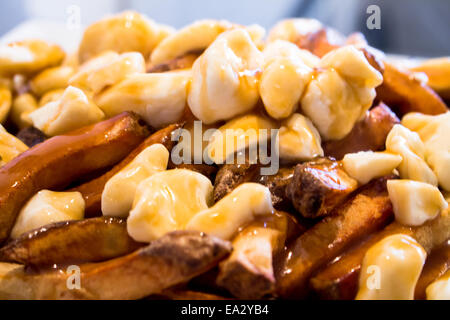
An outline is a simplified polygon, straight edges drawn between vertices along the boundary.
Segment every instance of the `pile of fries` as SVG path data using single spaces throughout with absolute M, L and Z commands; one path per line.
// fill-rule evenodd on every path
M 260 25 L 244 26 L 225 21 L 202 20 L 177 31 L 137 13 L 127 12 L 101 20 L 87 28 L 77 52 L 67 54 L 56 45 L 35 39 L 0 46 L 0 299 L 157 299 L 194 300 L 239 299 L 450 299 L 450 219 L 448 206 L 450 187 L 450 114 L 447 103 L 450 99 L 450 57 L 430 60 L 409 70 L 391 63 L 382 52 L 369 46 L 360 33 L 344 36 L 312 19 L 283 20 L 267 33 Z M 244 163 L 230 163 L 227 159 L 276 139 L 280 168 L 274 175 L 262 174 L 265 163 L 259 158 L 244 157 Z M 178 163 L 170 155 L 180 147 L 191 147 L 191 141 L 181 132 L 194 133 L 200 120 L 200 128 L 214 133 L 182 158 L 193 161 Z M 247 130 L 278 130 L 277 137 L 241 134 Z M 225 148 L 226 141 L 240 141 L 243 148 Z

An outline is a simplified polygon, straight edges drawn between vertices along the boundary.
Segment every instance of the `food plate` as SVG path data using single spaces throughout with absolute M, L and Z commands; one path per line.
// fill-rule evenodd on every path
M 359 32 L 346 37 L 316 20 L 299 18 L 283 20 L 268 31 L 257 25 L 245 26 L 222 20 L 200 20 L 179 30 L 158 23 L 136 12 L 126 12 L 100 20 L 81 32 L 47 22 L 30 21 L 0 39 L 0 299 L 177 299 L 205 300 L 238 299 L 435 300 L 450 299 L 450 219 L 448 206 L 450 187 L 450 111 L 450 58 L 425 59 L 388 55 L 370 46 Z

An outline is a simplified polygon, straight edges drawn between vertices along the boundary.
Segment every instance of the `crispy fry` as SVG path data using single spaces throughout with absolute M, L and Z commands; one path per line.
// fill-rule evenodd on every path
M 311 279 L 311 284 L 317 294 L 323 299 L 346 300 L 354 299 L 357 293 L 360 268 L 366 252 L 371 247 L 379 241 L 388 236 L 400 233 L 411 236 L 417 240 L 429 254 L 435 246 L 438 246 L 450 237 L 450 216 L 446 212 L 436 219 L 427 223 L 422 226 L 414 228 L 405 227 L 395 222 L 390 225 L 385 229 L 377 233 L 361 244 L 350 250 Z
M 217 202 L 223 198 L 232 191 L 240 185 L 246 182 L 252 181 L 259 167 L 258 165 L 246 163 L 248 164 L 241 164 L 243 165 L 227 164 L 222 166 L 217 173 L 215 182 L 214 187 L 214 201 Z
M 156 73 L 167 72 L 182 69 L 188 69 L 192 67 L 195 61 L 200 55 L 200 53 L 189 53 L 187 54 L 182 56 L 166 62 L 161 64 L 153 65 L 152 64 L 148 66 L 147 72 L 150 73 Z
M 45 134 L 43 132 L 36 128 L 32 127 L 21 129 L 17 135 L 17 138 L 24 142 L 27 146 L 31 148 L 40 143 L 44 142 L 47 138 Z
M 342 160 L 347 153 L 355 153 L 361 151 L 377 151 L 384 150 L 386 138 L 394 125 L 401 122 L 386 104 L 381 103 L 371 110 L 367 115 L 363 121 L 357 123 L 349 135 L 341 140 L 324 142 L 323 147 L 326 156 L 332 157 L 338 160 Z
M 229 258 L 220 264 L 217 283 L 228 290 L 234 296 L 241 299 L 259 299 L 274 292 L 275 288 L 275 279 L 273 265 L 273 257 L 283 249 L 287 237 L 288 227 L 288 218 L 285 214 L 279 213 L 274 217 L 269 217 L 253 223 L 244 229 L 233 241 L 233 252 Z
M 365 47 L 359 50 L 361 50 L 362 51 L 370 65 L 377 70 L 383 75 L 384 75 L 385 69 L 384 62 L 380 59 L 374 51 L 373 53 L 373 49 L 369 47 Z
M 138 249 L 142 244 L 137 243 L 128 236 L 125 220 L 114 218 L 101 218 L 85 219 L 87 220 L 56 223 L 27 233 L 0 249 L 0 261 L 24 264 L 39 267 L 44 266 L 73 264 L 73 263 L 96 262 L 108 260 L 128 254 Z
M 377 99 L 389 105 L 398 115 L 402 116 L 411 112 L 417 112 L 430 115 L 435 115 L 447 112 L 447 107 L 441 99 L 428 85 L 423 83 L 414 77 L 413 73 L 399 69 L 395 66 L 389 63 L 385 62 L 384 81 L 382 85 L 377 88 Z
M 330 28 L 323 28 L 315 32 L 310 33 L 305 36 L 301 36 L 296 43 L 299 48 L 307 50 L 319 57 L 323 57 L 325 55 L 329 52 L 338 48 L 344 45 L 346 40 L 343 36 L 334 30 Z
M 296 210 L 305 218 L 315 218 L 329 215 L 335 207 L 344 201 L 358 186 L 358 182 L 350 177 L 346 173 L 337 162 L 325 159 L 320 160 L 298 165 L 296 167 L 293 177 L 286 190 L 287 194 Z
M 102 193 L 107 182 L 127 165 L 141 152 L 148 147 L 155 144 L 163 144 L 170 152 L 175 143 L 172 140 L 172 135 L 183 125 L 179 124 L 174 124 L 153 134 L 148 138 L 110 171 L 97 178 L 72 189 L 69 191 L 74 191 L 79 192 L 83 195 L 86 205 L 85 215 L 88 217 L 92 217 L 101 214 L 101 201 Z
M 426 74 L 429 80 L 428 85 L 434 90 L 445 100 L 450 101 L 450 57 L 446 57 L 442 58 L 431 59 L 426 61 L 420 65 L 411 69 L 416 72 L 422 72 Z
M 81 265 L 80 270 L 80 290 L 69 290 L 67 284 L 71 273 L 67 274 L 64 270 L 53 270 L 36 273 L 28 273 L 22 268 L 9 265 L 1 265 L 6 272 L 0 272 L 0 299 L 67 300 L 73 299 L 108 300 L 142 299 L 153 294 L 159 294 L 165 289 L 188 281 L 192 278 L 212 268 L 231 252 L 231 243 L 196 232 L 176 232 L 167 235 L 155 241 L 146 247 L 126 256 L 100 263 Z
M 287 195 L 286 191 L 294 176 L 295 167 L 287 167 L 285 168 L 280 168 L 277 174 L 268 176 L 258 175 L 256 176 L 255 181 L 269 188 L 271 192 L 272 196 L 272 202 L 274 207 L 280 210 L 287 210 L 291 209 L 292 205 L 291 201 Z
M 86 127 L 65 135 L 55 137 L 44 142 L 27 151 L 0 169 L 0 243 L 6 240 L 20 210 L 27 200 L 37 192 L 44 189 L 58 189 L 63 188 L 81 176 L 100 169 L 113 165 L 122 159 L 148 135 L 148 128 L 143 125 L 138 117 L 130 113 L 125 113 L 111 119 L 92 126 Z
M 438 279 L 445 274 L 450 270 L 450 240 L 447 240 L 444 244 L 437 248 L 432 251 L 425 264 L 420 277 L 417 283 L 415 290 L 415 299 L 420 300 L 426 300 L 426 290 L 429 285 L 433 282 Z
M 387 178 L 383 178 L 374 181 L 364 187 L 343 204 L 334 209 L 333 215 L 326 218 L 307 231 L 290 246 L 282 266 L 277 274 L 277 288 L 280 295 L 285 298 L 293 298 L 304 297 L 308 292 L 308 282 L 310 277 L 319 269 L 344 251 L 348 247 L 368 234 L 383 227 L 393 219 L 392 205 L 388 197 L 386 184 Z

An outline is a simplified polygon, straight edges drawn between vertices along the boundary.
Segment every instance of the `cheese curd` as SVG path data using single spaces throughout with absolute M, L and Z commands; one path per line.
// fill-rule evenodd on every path
M 0 124 L 4 123 L 6 120 L 10 111 L 12 103 L 12 96 L 11 92 L 8 88 L 2 87 L 0 85 Z
M 262 54 L 255 45 L 247 31 L 243 29 L 234 29 L 221 34 L 194 64 L 193 69 L 193 77 L 188 98 L 189 107 L 195 116 L 207 124 L 211 124 L 223 120 L 228 120 L 253 109 L 259 100 L 258 78 L 262 68 L 263 60 Z
M 29 116 L 30 113 L 38 109 L 38 104 L 36 100 L 32 94 L 26 93 L 17 96 L 13 101 L 10 114 L 10 118 L 15 125 L 20 129 L 32 126 L 32 122 Z
M 387 184 L 389 195 L 392 202 L 396 219 L 400 223 L 409 226 L 419 226 L 423 224 L 427 221 L 436 218 L 440 213 L 448 207 L 448 203 L 444 198 L 439 189 L 429 184 L 425 183 L 408 180 L 390 180 Z
M 208 208 L 212 203 L 213 186 L 208 178 L 198 173 L 187 170 L 181 169 L 167 171 L 155 174 L 151 177 L 145 180 L 138 186 L 133 206 L 128 219 L 127 226 L 129 235 L 135 240 L 141 242 L 150 242 L 163 236 L 167 233 L 178 230 L 183 230 L 194 215 Z
M 397 168 L 402 161 L 402 157 L 398 155 L 385 152 L 375 152 L 369 151 L 367 152 L 363 152 L 347 154 L 342 161 L 344 169 L 351 177 L 357 180 L 360 184 L 364 185 L 376 178 L 378 178 L 392 174 L 393 170 Z
M 425 146 L 417 133 L 413 132 L 401 125 L 395 125 L 389 134 L 386 141 L 386 148 L 388 152 L 399 154 L 403 160 L 398 168 L 401 179 L 409 179 L 428 183 L 437 187 L 437 178 L 424 159 L 425 155 Z
M 88 27 L 85 32 L 79 48 L 79 57 L 81 64 L 105 51 L 111 50 L 119 53 L 130 52 L 140 52 L 146 59 L 157 45 L 167 33 L 166 28 L 161 29 L 159 25 L 152 20 L 135 12 L 129 11 L 117 15 L 108 17 L 97 22 Z
M 294 19 L 288 19 L 281 21 L 274 26 L 269 33 L 268 40 L 269 43 L 278 40 L 283 40 L 296 43 L 295 42 L 299 40 L 299 37 L 308 35 L 308 34 L 317 32 L 323 28 L 323 26 L 321 22 L 315 19 L 301 18 L 296 18 Z
M 198 213 L 192 218 L 186 226 L 186 230 L 191 230 L 204 232 L 209 235 L 218 237 L 229 241 L 239 230 L 258 216 L 274 214 L 274 209 L 272 205 L 271 194 L 268 188 L 259 184 L 247 183 L 238 187 L 228 195 L 217 203 L 211 208 Z
M 137 52 L 133 52 L 125 53 L 120 55 L 115 52 L 110 51 L 100 55 L 97 57 L 90 60 L 80 67 L 79 71 L 70 79 L 70 85 L 92 92 L 93 94 L 97 94 L 105 88 L 113 85 L 123 80 L 132 74 L 145 73 L 146 70 L 145 61 L 141 53 Z
M 40 40 L 27 40 L 4 45 L 0 45 L 0 75 L 10 75 L 21 74 L 26 75 L 35 73 L 49 67 L 52 67 L 61 63 L 65 56 L 64 51 L 59 47 L 55 45 L 52 45 Z
M 169 152 L 166 147 L 160 144 L 156 144 L 147 148 L 143 151 L 128 165 L 106 183 L 102 196 L 101 208 L 104 216 L 127 217 L 132 207 L 137 187 L 140 183 L 154 174 L 160 172 L 165 171 L 167 167 L 169 159 Z
M 109 117 L 119 114 L 125 111 L 133 111 L 142 116 L 149 124 L 155 128 L 162 128 L 170 124 L 178 122 L 182 117 L 186 107 L 187 93 L 188 88 L 192 75 L 190 71 L 175 71 L 175 72 L 140 74 L 133 74 L 123 81 L 108 89 L 95 98 L 96 103 L 106 114 Z
M 450 271 L 447 271 L 445 275 L 441 277 L 429 285 L 426 289 L 426 294 L 427 300 L 450 300 Z
M 40 107 L 44 106 L 49 103 L 52 102 L 60 100 L 63 95 L 64 95 L 65 89 L 58 89 L 47 92 L 43 95 L 39 101 L 38 106 Z
M 306 161 L 311 160 L 317 157 L 324 157 L 324 152 L 321 145 L 321 138 L 319 133 L 310 120 L 300 114 L 293 114 L 290 118 L 284 121 L 279 131 L 279 151 L 281 159 L 291 161 Z
M 229 29 L 233 28 L 233 24 L 224 20 L 201 20 L 193 23 L 180 30 L 174 34 L 164 39 L 154 50 L 151 55 L 150 62 L 153 64 L 160 64 L 181 56 L 186 53 L 198 51 L 206 49 L 209 45 L 215 41 L 218 36 Z
M 16 222 L 11 233 L 11 237 L 14 239 L 25 233 L 50 224 L 63 221 L 80 220 L 84 218 L 85 203 L 82 195 L 78 192 L 55 192 L 44 190 L 39 192 L 27 202 L 20 212 Z
M 363 261 L 360 274 L 359 289 L 356 300 L 413 300 L 415 287 L 420 275 L 427 256 L 426 252 L 420 244 L 414 239 L 406 235 L 400 234 L 387 237 L 377 243 L 368 250 Z
M 362 118 L 373 103 L 376 93 L 375 88 L 381 84 L 383 80 L 382 75 L 370 65 L 363 53 L 352 46 L 349 46 L 340 48 L 329 53 L 322 59 L 319 65 L 320 69 L 307 88 L 301 101 L 301 106 L 305 115 L 309 117 L 318 129 L 324 140 L 338 140 L 344 138 L 353 128 L 356 122 Z
M 294 45 L 280 40 L 268 46 L 264 52 L 265 65 L 259 85 L 259 89 L 266 111 L 273 119 L 283 119 L 292 115 L 298 107 L 299 102 L 307 85 L 311 80 L 313 71 L 303 60 L 302 51 Z M 279 54 L 277 54 L 275 47 L 279 48 Z M 288 48 L 282 48 L 284 46 Z
M 320 62 L 320 58 L 316 56 L 307 50 L 301 49 L 296 45 L 290 42 L 282 40 L 277 40 L 270 43 L 265 47 L 263 52 L 264 60 L 265 65 L 269 64 L 275 60 L 282 58 L 286 58 L 298 61 L 300 61 L 305 64 L 310 68 L 314 68 L 318 67 Z
M 0 167 L 3 166 L 28 149 L 28 147 L 21 141 L 14 136 L 8 133 L 0 123 Z
M 228 161 L 233 161 L 235 154 L 248 148 L 255 148 L 271 139 L 271 130 L 272 130 L 277 128 L 276 123 L 270 119 L 256 114 L 249 114 L 230 121 L 216 131 L 212 136 L 206 150 L 208 156 L 215 164 L 224 164 Z
M 34 126 L 42 131 L 48 136 L 56 136 L 100 121 L 104 119 L 104 114 L 80 89 L 73 87 L 68 87 L 64 93 L 60 100 L 48 103 L 48 104 L 34 111 L 29 115 Z
M 450 111 L 444 114 L 433 116 L 416 113 L 407 114 L 402 120 L 402 125 L 415 132 L 418 133 L 425 146 L 425 159 L 436 175 L 440 186 L 445 190 L 450 191 L 450 134 Z
M 65 89 L 68 85 L 70 79 L 75 72 L 74 68 L 70 66 L 60 66 L 58 67 L 50 68 L 43 71 L 33 78 L 30 82 L 30 88 L 37 96 L 41 96 L 50 91 L 60 89 Z

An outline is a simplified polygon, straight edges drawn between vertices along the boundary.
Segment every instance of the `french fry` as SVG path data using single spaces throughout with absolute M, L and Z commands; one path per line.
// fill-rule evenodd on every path
M 294 176 L 295 166 L 291 167 L 287 167 L 279 169 L 277 174 L 273 175 L 257 175 L 253 180 L 269 188 L 271 192 L 272 198 L 272 202 L 274 207 L 279 210 L 290 210 L 292 207 L 292 203 L 288 196 L 286 191 Z
M 362 121 L 358 122 L 348 136 L 341 140 L 335 141 L 328 141 L 323 143 L 323 148 L 326 156 L 332 157 L 338 160 L 342 160 L 347 153 L 354 153 L 362 151 L 377 151 L 384 150 L 386 138 L 394 125 L 400 123 L 400 121 L 397 116 L 393 113 L 389 107 L 382 103 L 379 104 L 379 105 L 372 109 Z
M 277 291 L 282 298 L 296 298 L 305 297 L 309 290 L 308 286 L 310 277 L 322 267 L 338 256 L 347 248 L 368 234 L 386 226 L 393 219 L 393 210 L 387 191 L 386 182 L 389 178 L 384 178 L 373 181 L 362 188 L 344 203 L 336 208 L 331 216 L 327 217 L 303 234 L 289 247 L 277 276 Z
M 305 218 L 315 218 L 329 215 L 335 207 L 344 201 L 358 186 L 358 182 L 349 176 L 337 162 L 326 159 L 319 160 L 297 165 L 292 178 L 286 189 L 286 193 L 296 210 Z
M 299 48 L 307 50 L 319 57 L 323 57 L 325 55 L 329 52 L 338 48 L 344 45 L 346 40 L 343 36 L 334 30 L 330 28 L 322 28 L 316 32 L 310 33 L 304 36 L 299 37 L 296 43 Z
M 27 151 L 0 169 L 0 243 L 7 239 L 22 206 L 37 192 L 44 189 L 62 189 L 81 176 L 115 164 L 121 160 L 140 143 L 144 140 L 148 133 L 148 129 L 136 115 L 129 113 L 124 113 L 111 119 L 61 136 L 57 136 L 42 143 Z
M 126 256 L 100 263 L 80 265 L 80 289 L 69 290 L 68 285 L 72 273 L 67 273 L 63 270 L 42 271 L 37 273 L 29 273 L 22 267 L 7 265 L 0 265 L 0 299 L 64 300 L 78 299 L 85 300 L 118 300 L 141 299 L 154 294 L 159 294 L 165 289 L 187 282 L 192 278 L 211 269 L 231 252 L 231 243 L 196 232 L 176 232 L 167 235 L 155 241 L 146 247 Z
M 413 73 L 400 69 L 389 63 L 385 62 L 384 81 L 382 85 L 377 88 L 377 99 L 389 105 L 398 115 L 402 116 L 411 112 L 417 112 L 429 115 L 435 115 L 447 112 L 447 107 L 440 97 L 426 84 L 415 78 Z
M 373 235 L 369 239 L 358 246 L 350 250 L 341 257 L 321 271 L 311 279 L 311 283 L 312 287 L 319 297 L 324 299 L 343 300 L 350 300 L 355 298 L 358 288 L 359 274 L 362 262 L 367 251 L 371 247 L 379 241 L 388 236 L 400 233 L 408 235 L 416 239 L 424 248 L 429 253 L 436 247 L 440 245 L 450 237 L 450 217 L 448 213 L 444 213 L 437 218 L 419 227 L 413 228 L 406 227 L 394 222 L 385 229 Z
M 38 267 L 42 267 L 54 265 L 63 265 L 77 263 L 105 261 L 128 254 L 143 246 L 132 239 L 128 235 L 125 220 L 114 218 L 100 218 L 86 219 L 86 220 L 56 223 L 30 232 L 23 235 L 19 238 L 9 243 L 0 250 L 0 261 L 23 264 L 29 266 Z
M 214 187 L 214 201 L 217 202 L 219 201 L 231 192 L 240 185 L 246 182 L 252 181 L 254 176 L 256 175 L 256 171 L 259 169 L 259 165 L 255 164 L 248 164 L 237 165 L 233 164 L 226 164 L 221 167 L 217 173 L 215 182 Z
M 40 143 L 44 142 L 47 138 L 44 133 L 36 128 L 32 127 L 28 127 L 19 131 L 17 135 L 17 138 L 23 142 L 29 147 L 31 148 Z
M 445 101 L 450 101 L 450 57 L 446 57 L 442 58 L 431 59 L 426 61 L 418 66 L 411 69 L 414 72 L 422 72 L 426 74 L 429 80 L 428 85 L 440 95 Z
M 83 184 L 70 190 L 72 192 L 79 192 L 83 195 L 86 205 L 85 215 L 88 217 L 93 217 L 101 214 L 101 199 L 104 188 L 106 184 L 113 176 L 119 172 L 126 166 L 145 149 L 150 146 L 156 144 L 163 144 L 170 152 L 175 144 L 172 140 L 172 136 L 176 133 L 177 129 L 181 128 L 182 124 L 174 124 L 157 132 L 149 137 L 142 143 L 123 160 L 112 169 L 99 177 Z
M 222 262 L 219 266 L 219 271 L 217 283 L 228 290 L 234 297 L 242 299 L 260 299 L 269 294 L 273 293 L 275 289 L 275 279 L 273 265 L 273 257 L 282 251 L 287 237 L 289 220 L 286 214 L 281 213 L 277 213 L 275 217 L 269 217 L 254 222 L 239 233 L 232 243 L 233 247 L 233 252 L 228 259 Z

